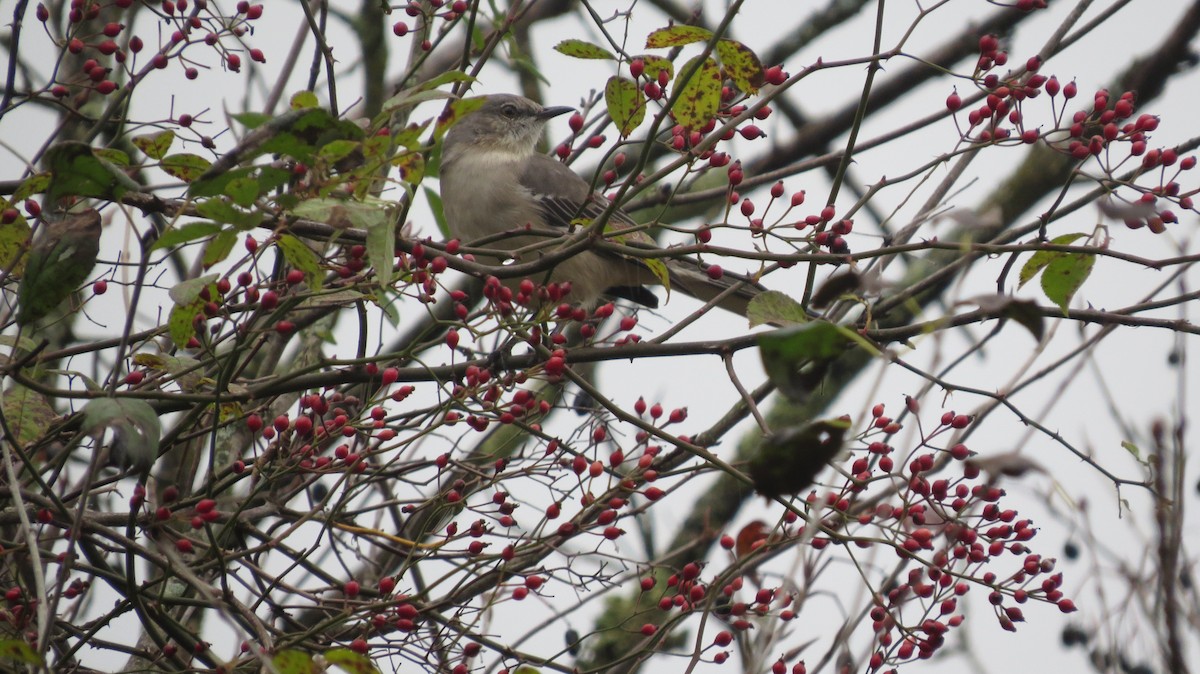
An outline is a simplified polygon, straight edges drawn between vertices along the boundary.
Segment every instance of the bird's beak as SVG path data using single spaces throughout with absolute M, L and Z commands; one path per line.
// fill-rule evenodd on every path
M 566 113 L 572 112 L 576 109 L 568 106 L 557 106 L 553 107 L 545 107 L 537 115 L 538 118 L 542 120 L 548 120 Z

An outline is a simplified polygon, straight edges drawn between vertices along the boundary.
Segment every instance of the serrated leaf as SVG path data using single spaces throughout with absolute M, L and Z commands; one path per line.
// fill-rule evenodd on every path
M 1066 317 L 1070 301 L 1089 276 L 1095 262 L 1096 256 L 1092 254 L 1066 253 L 1052 260 L 1043 271 L 1041 278 L 1041 286 L 1048 299 L 1058 305 Z
M 185 182 L 190 182 L 196 180 L 211 166 L 211 162 L 205 158 L 194 154 L 186 153 L 181 153 L 161 158 L 160 168 L 168 174 Z
M 747 309 L 747 317 L 750 322 L 750 327 L 767 324 L 798 324 L 805 323 L 810 319 L 801 304 L 786 294 L 778 291 L 766 291 L 754 297 L 750 302 Z
M 677 98 L 671 113 L 677 122 L 688 129 L 699 129 L 715 116 L 719 108 L 722 85 L 719 65 L 712 58 L 694 57 L 680 69 L 674 84 Z M 694 66 L 696 72 L 691 72 Z
M 8 427 L 16 436 L 22 447 L 41 439 L 57 415 L 47 399 L 39 393 L 15 383 L 4 393 L 0 405 Z
M 302 271 L 311 290 L 320 290 L 321 274 L 318 257 L 314 251 L 296 237 L 288 234 L 282 234 L 277 238 L 276 243 L 289 265 Z
M 327 663 L 332 664 L 352 674 L 379 674 L 380 670 L 375 667 L 372 661 L 367 655 L 353 651 L 347 648 L 338 648 L 325 651 L 324 656 Z
M 1038 251 L 1023 265 L 1019 275 L 1018 288 L 1022 287 L 1052 261 L 1065 253 L 1057 251 Z M 1049 242 L 1056 245 L 1069 245 L 1080 238 L 1087 236 L 1083 233 L 1071 233 L 1056 237 Z
M 216 273 L 205 275 L 197 278 L 181 281 L 168 290 L 169 297 L 177 305 L 191 304 L 200 299 L 201 294 L 205 288 L 209 288 L 210 296 L 215 292 L 215 282 L 219 277 Z
M 149 157 L 156 160 L 161 160 L 165 157 L 175 138 L 175 133 L 171 130 L 165 130 L 158 133 L 142 135 L 131 138 L 132 144 Z
M 271 663 L 275 671 L 279 674 L 317 674 L 322 670 L 309 654 L 302 651 L 292 649 L 278 652 L 271 659 Z
M 764 69 L 757 55 L 743 43 L 729 39 L 720 39 L 716 46 L 717 53 L 726 74 L 741 91 L 750 94 L 756 93 L 765 81 Z
M 575 39 L 568 39 L 560 42 L 554 46 L 555 50 L 565 55 L 582 59 L 615 60 L 614 55 L 606 49 L 598 45 L 583 40 Z
M 684 25 L 675 25 L 656 30 L 648 35 L 645 48 L 661 48 L 676 47 L 699 42 L 706 42 L 712 39 L 713 33 L 707 29 L 696 26 Z
M 289 101 L 289 105 L 292 110 L 308 109 L 319 107 L 319 100 L 315 94 L 310 91 L 301 91 L 294 94 Z
M 214 235 L 221 230 L 221 226 L 211 222 L 194 222 L 170 228 L 160 236 L 151 247 L 152 251 L 180 245 L 206 237 Z
M 39 667 L 44 665 L 44 661 L 40 654 L 24 641 L 17 639 L 4 639 L 0 641 L 0 660 L 13 660 L 22 663 Z
M 128 462 L 144 469 L 149 467 L 157 457 L 158 447 L 161 436 L 161 424 L 155 411 L 146 401 L 130 398 L 100 398 L 89 401 L 83 410 L 84 419 L 81 428 L 84 433 L 99 437 L 106 429 L 113 432 L 112 451 L 115 458 L 121 463 Z
M 237 235 L 234 231 L 228 230 L 224 230 L 211 239 L 205 247 L 202 262 L 205 269 L 212 267 L 215 264 L 226 259 L 234 247 L 237 241 Z
M 806 323 L 778 330 L 762 333 L 757 338 L 761 359 L 770 380 L 788 397 L 798 398 L 808 393 L 813 385 L 810 369 L 843 353 L 850 339 L 843 329 L 838 326 L 823 320 L 813 320 Z
M 646 100 L 642 91 L 633 80 L 616 76 L 609 78 L 605 88 L 605 99 L 608 112 L 616 125 L 622 137 L 628 137 L 644 120 L 646 113 Z

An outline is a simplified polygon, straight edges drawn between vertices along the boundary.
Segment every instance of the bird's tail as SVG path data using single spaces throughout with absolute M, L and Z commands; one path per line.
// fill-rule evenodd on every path
M 748 308 L 751 300 L 767 289 L 749 276 L 722 270 L 720 274 L 710 273 L 710 266 L 696 259 L 683 258 L 667 260 L 667 266 L 671 288 L 706 303 L 720 297 L 716 305 L 723 309 L 746 317 Z

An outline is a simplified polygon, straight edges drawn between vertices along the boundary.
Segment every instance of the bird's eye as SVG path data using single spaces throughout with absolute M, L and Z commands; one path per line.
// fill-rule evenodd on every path
M 505 104 L 501 109 L 502 114 L 507 117 L 515 117 L 517 114 L 517 107 L 512 104 Z

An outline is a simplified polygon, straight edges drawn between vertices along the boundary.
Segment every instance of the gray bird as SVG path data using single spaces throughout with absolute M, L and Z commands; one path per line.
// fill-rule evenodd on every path
M 590 184 L 561 162 L 535 151 L 546 121 L 573 110 L 568 107 L 544 107 L 522 96 L 501 94 L 487 96 L 482 106 L 464 116 L 446 134 L 440 172 L 441 194 L 445 218 L 451 234 L 466 244 L 485 239 L 484 247 L 508 252 L 547 241 L 542 235 L 502 236 L 525 229 L 559 231 L 566 237 L 572 222 L 590 222 L 601 216 L 611 202 L 590 190 Z M 661 281 L 642 260 L 594 248 L 565 259 L 535 281 L 571 282 L 572 291 L 568 299 L 591 307 L 605 295 L 626 298 L 654 308 L 659 301 L 644 285 L 661 285 Z M 671 287 L 706 303 L 731 287 L 736 287 L 718 306 L 745 316 L 748 302 L 764 289 L 745 277 L 725 272 L 721 279 L 710 278 L 699 259 L 663 257 Z M 658 249 L 653 239 L 640 230 L 622 233 L 624 245 Z M 609 237 L 637 224 L 619 209 L 611 217 L 606 227 Z M 537 252 L 550 255 L 557 246 L 541 246 Z

